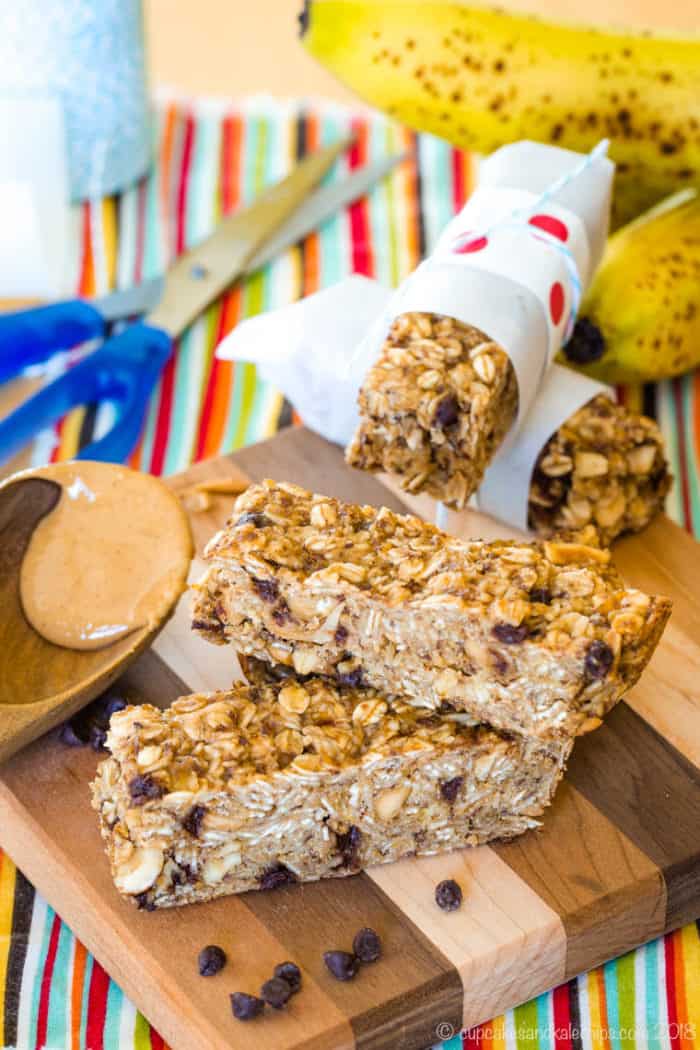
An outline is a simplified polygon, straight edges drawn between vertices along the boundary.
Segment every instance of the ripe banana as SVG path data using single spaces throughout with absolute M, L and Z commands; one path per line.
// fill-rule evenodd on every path
M 667 36 L 617 32 L 555 23 L 458 0 L 308 0 L 300 19 L 303 42 L 307 50 L 367 101 L 415 129 L 435 133 L 457 146 L 487 154 L 507 142 L 528 138 L 586 151 L 603 137 L 611 138 L 611 155 L 619 167 L 613 219 L 617 225 L 639 214 L 647 206 L 686 184 L 700 183 L 700 36 Z
M 654 381 L 679 375 L 700 364 L 700 193 L 686 189 L 616 232 L 609 240 L 604 256 L 581 306 L 580 316 L 571 339 L 563 351 L 562 360 L 587 374 L 611 383 Z

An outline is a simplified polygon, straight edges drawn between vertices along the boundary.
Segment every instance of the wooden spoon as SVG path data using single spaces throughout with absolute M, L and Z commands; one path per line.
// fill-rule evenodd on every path
M 180 502 L 158 479 L 110 464 L 70 462 L 23 472 L 0 483 L 0 761 L 71 715 L 110 686 L 132 660 L 148 646 L 170 616 L 180 594 L 184 589 L 193 548 L 188 521 Z M 154 563 L 163 564 L 164 551 L 169 567 L 168 587 L 156 588 L 149 604 L 148 623 L 100 649 L 73 649 L 50 643 L 31 626 L 23 610 L 20 591 L 21 566 L 37 526 L 57 508 L 65 491 L 78 475 L 99 491 L 101 479 L 109 478 L 113 495 L 115 472 L 120 486 L 126 480 L 124 500 L 114 510 L 121 517 L 123 543 L 134 535 L 134 501 L 128 498 L 129 486 L 136 484 L 143 499 L 138 499 L 139 514 L 154 514 L 152 551 L 144 550 L 142 580 L 134 579 L 135 589 L 151 583 Z M 81 541 L 87 546 L 92 541 L 88 501 L 80 531 Z M 120 551 L 115 549 L 115 571 L 119 571 Z

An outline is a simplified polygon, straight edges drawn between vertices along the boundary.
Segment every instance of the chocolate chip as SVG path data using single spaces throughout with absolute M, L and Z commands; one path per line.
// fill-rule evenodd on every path
M 552 595 L 549 589 L 542 587 L 531 588 L 529 594 L 530 602 L 544 604 L 548 605 L 551 604 L 552 599 Z
M 139 806 L 143 805 L 150 800 L 161 798 L 165 793 L 165 788 L 160 784 L 149 774 L 136 775 L 129 783 L 129 794 L 134 805 Z
M 150 912 L 155 911 L 155 904 L 153 901 L 152 897 L 148 891 L 145 891 L 133 897 L 139 910 L 144 910 Z
M 279 977 L 273 977 L 263 984 L 261 990 L 261 996 L 266 1003 L 276 1009 L 282 1009 L 287 1003 L 292 994 L 292 990 L 287 981 Z
M 226 963 L 227 959 L 225 952 L 218 946 L 214 945 L 210 945 L 203 948 L 200 952 L 198 958 L 198 967 L 200 976 L 207 977 L 216 975 L 221 971 Z
M 263 1012 L 265 1005 L 264 1000 L 252 995 L 241 992 L 231 994 L 230 999 L 232 1011 L 235 1018 L 242 1021 L 252 1020 Z
M 459 403 L 457 399 L 454 395 L 449 395 L 440 400 L 436 408 L 433 419 L 435 425 L 442 428 L 446 428 L 453 425 L 458 421 L 459 415 Z
M 279 596 L 278 585 L 275 580 L 267 579 L 263 579 L 251 576 L 251 581 L 256 592 L 263 601 L 271 603 L 276 602 Z
M 296 875 L 283 864 L 277 864 L 266 870 L 260 877 L 260 888 L 263 890 L 273 890 L 285 885 L 291 884 L 296 882 Z
M 489 652 L 493 662 L 493 666 L 495 670 L 499 675 L 504 676 L 510 671 L 510 664 L 501 653 L 494 650 L 489 650 Z
M 583 317 L 576 322 L 571 338 L 563 348 L 564 355 L 570 361 L 577 364 L 587 364 L 597 361 L 605 354 L 605 340 L 598 326 L 587 318 Z
M 292 619 L 291 613 L 285 600 L 283 598 L 272 612 L 272 617 L 275 623 L 281 626 L 288 622 Z
M 123 697 L 116 695 L 110 695 L 104 698 L 104 708 L 103 712 L 106 719 L 109 720 L 113 714 L 124 709 L 128 706 L 127 702 Z
M 219 633 L 221 632 L 221 625 L 218 625 L 211 621 L 203 619 L 193 619 L 191 622 L 191 628 L 196 631 L 207 631 Z
M 358 827 L 351 825 L 346 833 L 337 835 L 337 844 L 339 851 L 342 855 L 343 863 L 345 867 L 355 867 L 358 862 L 358 855 L 362 834 Z
M 516 626 L 504 623 L 499 623 L 494 626 L 492 630 L 493 636 L 499 641 L 505 644 L 514 644 L 521 643 L 527 636 L 528 631 L 525 625 Z
M 324 953 L 323 957 L 326 965 L 330 973 L 339 981 L 348 981 L 355 977 L 359 968 L 359 960 L 351 953 L 339 950 L 332 950 Z
M 356 957 L 363 963 L 370 963 L 379 959 L 382 953 L 381 942 L 377 933 L 372 928 L 362 928 L 356 935 L 353 941 L 353 951 Z
M 72 720 L 63 724 L 60 729 L 59 736 L 60 741 L 67 746 L 72 747 L 83 747 L 87 742 L 87 737 L 83 737 L 81 727 Z
M 605 677 L 609 671 L 612 665 L 614 657 L 613 651 L 607 643 L 599 640 L 595 640 L 589 645 L 584 662 L 584 667 L 586 675 L 590 680 L 599 680 Z
M 340 624 L 336 629 L 334 636 L 334 639 L 337 644 L 342 645 L 344 644 L 348 637 L 348 631 L 346 627 Z
M 257 528 L 260 528 L 268 526 L 272 524 L 271 519 L 261 512 L 244 512 L 236 522 L 236 526 L 240 526 L 250 524 Z
M 127 707 L 127 703 L 122 697 L 107 693 L 100 697 L 81 711 L 62 727 L 59 736 L 62 743 L 73 747 L 89 745 L 96 751 L 101 752 L 106 750 L 106 737 L 110 719 L 112 714 Z
M 294 962 L 286 961 L 276 965 L 273 972 L 275 977 L 280 978 L 286 982 L 289 986 L 292 994 L 296 994 L 300 990 L 302 981 L 302 975 L 299 967 Z
M 361 666 L 350 671 L 337 673 L 336 678 L 338 685 L 354 688 L 360 687 L 363 683 L 363 674 Z
M 437 886 L 435 892 L 435 898 L 436 902 L 441 909 L 448 911 L 452 911 L 459 908 L 462 902 L 462 891 L 459 885 L 456 881 L 450 879 L 441 881 Z
M 464 776 L 458 776 L 449 780 L 442 782 L 440 786 L 440 791 L 442 796 L 447 802 L 452 803 L 454 802 L 463 784 L 464 780 Z
M 90 727 L 89 734 L 89 741 L 91 748 L 97 752 L 107 751 L 106 742 L 107 731 L 105 727 L 94 722 Z
M 185 830 L 195 837 L 199 837 L 201 830 L 202 823 L 207 811 L 206 807 L 201 805 L 196 805 L 189 810 L 183 820 L 182 824 Z

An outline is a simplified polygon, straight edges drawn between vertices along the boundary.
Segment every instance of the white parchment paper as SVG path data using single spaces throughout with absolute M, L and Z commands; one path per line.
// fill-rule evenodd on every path
M 282 390 L 297 409 L 307 425 L 331 441 L 346 445 L 355 431 L 358 420 L 356 400 L 368 362 L 356 360 L 350 370 L 347 366 L 357 342 L 357 333 L 374 330 L 374 342 L 364 340 L 372 359 L 378 354 L 383 336 L 376 324 L 392 297 L 392 292 L 375 281 L 359 276 L 354 276 L 290 306 L 242 322 L 218 347 L 217 355 L 223 359 L 255 362 L 263 376 Z M 547 374 L 534 403 L 517 436 L 517 440 L 501 448 L 489 468 L 475 500 L 479 509 L 521 529 L 527 528 L 527 510 L 530 480 L 536 459 L 547 440 L 566 419 L 598 393 L 611 393 L 608 387 L 554 364 Z
M 518 416 L 509 441 L 527 416 L 545 374 L 570 331 L 584 290 L 600 259 L 607 235 L 614 164 L 599 149 L 586 156 L 556 147 L 524 141 L 502 148 L 481 164 L 478 186 L 458 215 L 453 218 L 439 238 L 434 252 L 397 288 L 381 320 L 354 352 L 358 360 L 368 361 L 378 336 L 385 335 L 396 316 L 409 311 L 442 313 L 481 329 L 507 351 L 516 373 L 519 396 Z

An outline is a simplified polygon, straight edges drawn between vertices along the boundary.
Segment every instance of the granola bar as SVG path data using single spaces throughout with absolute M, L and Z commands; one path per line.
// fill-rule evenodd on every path
M 379 357 L 367 375 L 359 394 L 360 424 L 346 452 L 347 463 L 362 470 L 395 474 L 403 488 L 413 493 L 425 492 L 452 507 L 462 508 L 479 485 L 485 470 L 516 417 L 518 400 L 516 376 L 507 353 L 480 331 L 448 317 L 427 313 L 406 313 L 395 319 Z
M 659 427 L 652 419 L 636 414 L 600 395 L 594 398 L 571 416 L 552 436 L 537 459 L 530 485 L 528 514 L 530 527 L 540 536 L 549 537 L 565 532 L 571 533 L 592 526 L 601 546 L 608 546 L 618 535 L 641 530 L 661 511 L 672 480 L 664 454 L 663 441 Z
M 364 684 L 433 709 L 446 704 L 496 728 L 552 739 L 590 730 L 636 680 L 653 652 L 670 612 L 670 601 L 627 588 L 610 562 L 610 552 L 573 543 L 464 542 L 415 517 L 399 515 L 385 508 L 351 505 L 286 484 L 268 481 L 247 490 L 236 502 L 233 517 L 206 547 L 207 572 L 195 588 L 193 627 L 213 643 L 234 643 L 238 651 L 293 668 L 299 674 L 323 674 L 354 685 Z
M 107 742 L 112 755 L 100 765 L 91 789 L 117 890 L 147 909 L 203 901 L 226 894 L 355 873 L 366 866 L 392 861 L 409 854 L 425 855 L 519 834 L 539 824 L 537 818 L 550 802 L 571 748 L 571 740 L 552 747 L 462 723 L 459 715 L 444 717 L 400 703 L 389 704 L 377 691 L 334 686 L 324 679 L 277 681 L 258 675 L 256 686 L 236 685 L 228 692 L 187 696 L 163 711 L 149 705 L 128 708 L 113 716 Z

